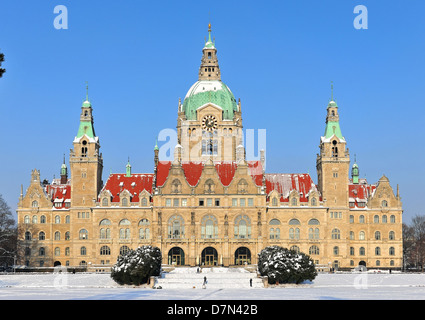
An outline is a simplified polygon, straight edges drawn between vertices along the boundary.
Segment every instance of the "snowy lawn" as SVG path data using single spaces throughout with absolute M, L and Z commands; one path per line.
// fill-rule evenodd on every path
M 109 274 L 79 273 L 75 274 L 0 274 L 0 300 L 28 299 L 33 300 L 68 300 L 72 299 L 85 300 L 219 300 L 293 300 L 301 299 L 322 300 L 352 299 L 383 300 L 395 299 L 400 300 L 425 300 L 425 274 L 381 273 L 361 273 L 319 274 L 313 282 L 305 284 L 263 288 L 237 289 L 174 289 L 153 289 L 146 287 L 138 287 L 120 286 L 111 279 Z

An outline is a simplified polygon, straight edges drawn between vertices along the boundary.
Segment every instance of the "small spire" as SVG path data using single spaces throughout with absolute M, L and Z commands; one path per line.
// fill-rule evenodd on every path
M 131 177 L 131 167 L 129 157 L 128 158 L 128 162 L 126 166 L 126 177 Z
M 86 101 L 89 101 L 88 92 L 88 81 L 86 81 Z
M 211 36 L 211 23 L 209 23 L 208 27 L 208 31 L 209 35 L 208 38 L 208 42 L 212 43 Z
M 159 150 L 158 143 L 158 139 L 156 139 L 155 148 L 154 146 L 154 151 L 155 151 Z
M 334 101 L 333 94 L 333 81 L 331 81 L 331 101 Z

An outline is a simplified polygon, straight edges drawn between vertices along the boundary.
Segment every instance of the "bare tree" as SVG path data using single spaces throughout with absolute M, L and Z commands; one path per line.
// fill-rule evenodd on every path
M 5 61 L 4 56 L 4 54 L 2 53 L 0 53 L 0 67 L 3 61 L 4 62 Z M 2 68 L 0 68 L 0 78 L 4 75 L 2 74 L 6 72 L 6 69 Z
M 3 198 L 0 194 L 0 265 L 10 265 L 14 263 L 14 258 L 16 255 L 17 227 L 16 229 L 15 221 L 12 215 L 12 211 Z
M 424 270 L 425 260 L 425 216 L 420 215 L 416 215 L 412 220 L 411 225 L 406 228 L 403 232 L 404 251 L 408 254 L 408 257 L 411 265 L 414 265 L 417 269 Z

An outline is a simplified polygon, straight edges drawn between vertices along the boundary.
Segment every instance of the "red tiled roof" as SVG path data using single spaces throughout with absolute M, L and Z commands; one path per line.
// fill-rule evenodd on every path
M 285 202 L 289 201 L 289 195 L 292 190 L 297 190 L 300 195 L 300 202 L 308 202 L 308 198 L 307 196 L 312 187 L 316 187 L 315 186 L 312 179 L 309 174 L 265 174 L 266 182 L 266 191 L 268 195 L 272 190 L 276 190 L 281 196 L 280 201 Z
M 171 165 L 171 161 L 159 161 L 157 167 L 156 185 L 159 187 L 163 186 L 165 182 L 167 179 Z
M 126 176 L 126 174 L 111 174 L 108 179 L 102 190 L 102 191 L 107 190 L 111 193 L 112 197 L 112 202 L 119 202 L 120 200 L 119 194 L 124 190 L 128 190 L 132 196 L 131 202 L 139 202 L 139 195 L 144 189 L 151 194 L 152 192 L 152 186 L 154 174 L 133 174 L 129 177 Z
M 248 170 L 253 179 L 255 184 L 258 186 L 262 186 L 263 172 L 263 168 L 261 162 L 262 161 L 247 161 L 248 166 L 249 170 Z
M 215 167 L 221 182 L 224 186 L 229 186 L 233 179 L 235 172 L 237 168 L 237 164 L 234 162 L 217 162 L 216 164 L 215 162 Z
M 71 197 L 71 185 L 69 184 L 53 184 L 53 183 L 49 185 L 46 185 L 46 193 L 50 195 L 54 208 L 59 209 L 66 208 L 65 203 L 70 201 Z
M 376 185 L 369 185 L 365 179 L 364 181 L 362 181 L 358 184 L 354 184 L 350 183 L 349 186 L 349 194 L 350 202 L 354 202 L 356 208 L 357 206 L 358 208 L 358 203 L 361 202 L 367 202 L 368 197 L 373 193 L 376 188 Z
M 191 186 L 196 186 L 198 183 L 202 173 L 203 169 L 204 166 L 202 162 L 184 162 L 183 161 L 182 166 L 186 180 L 189 184 Z

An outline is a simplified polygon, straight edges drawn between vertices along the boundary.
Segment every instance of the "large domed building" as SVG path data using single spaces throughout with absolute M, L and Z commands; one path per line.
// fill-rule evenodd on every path
M 47 267 L 59 265 L 86 268 L 90 270 L 106 270 L 116 262 L 117 257 L 131 248 L 149 244 L 161 249 L 164 265 L 225 265 L 256 264 L 259 252 L 267 246 L 278 245 L 309 254 L 319 268 L 351 269 L 359 265 L 376 268 L 397 269 L 402 268 L 402 206 L 399 189 L 395 194 L 387 177 L 383 176 L 377 183 L 371 184 L 359 177 L 359 166 L 354 163 L 350 176 L 350 154 L 339 123 L 339 107 L 333 99 L 327 104 L 325 133 L 320 138 L 319 152 L 316 157 L 317 171 L 317 184 L 309 173 L 265 173 L 265 154 L 257 161 L 246 160 L 244 147 L 241 103 L 222 80 L 215 45 L 211 39 L 211 26 L 209 26 L 208 38 L 202 50 L 202 58 L 197 80 L 187 92 L 183 101 L 178 100 L 177 131 L 178 140 L 172 161 L 159 159 L 159 146 L 154 147 L 152 173 L 133 173 L 129 162 L 123 173 L 112 173 L 102 182 L 103 161 L 99 139 L 94 130 L 93 107 L 87 96 L 81 108 L 80 124 L 69 155 L 70 178 L 65 160 L 60 169 L 61 177 L 49 183 L 42 182 L 39 170 L 32 170 L 29 186 L 21 193 L 17 210 L 21 244 L 23 248 L 20 262 L 31 267 Z

